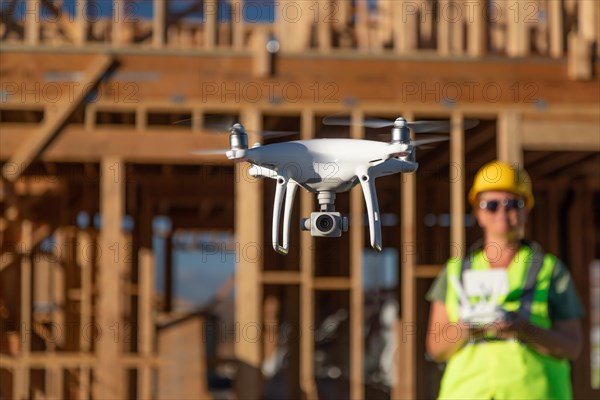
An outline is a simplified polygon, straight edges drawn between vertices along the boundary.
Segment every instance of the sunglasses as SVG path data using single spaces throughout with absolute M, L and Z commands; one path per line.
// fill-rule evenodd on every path
M 493 213 L 497 212 L 501 204 L 507 212 L 511 210 L 516 210 L 524 208 L 525 202 L 521 199 L 505 199 L 503 200 L 491 200 L 487 201 L 483 200 L 479 202 L 479 208 Z

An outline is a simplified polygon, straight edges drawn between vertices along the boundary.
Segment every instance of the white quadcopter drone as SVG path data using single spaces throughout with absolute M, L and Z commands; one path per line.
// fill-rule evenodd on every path
M 291 141 L 264 145 L 257 143 L 248 149 L 248 136 L 241 123 L 235 123 L 230 129 L 230 149 L 197 151 L 193 154 L 224 154 L 231 160 L 238 162 L 248 161 L 252 166 L 249 171 L 251 176 L 275 179 L 277 183 L 274 201 L 272 228 L 272 244 L 275 251 L 284 255 L 288 253 L 290 223 L 295 194 L 299 186 L 312 193 L 317 193 L 320 210 L 301 220 L 300 227 L 317 237 L 338 237 L 348 230 L 348 218 L 335 211 L 336 193 L 349 191 L 360 182 L 365 199 L 370 231 L 370 245 L 381 252 L 382 247 L 381 220 L 376 193 L 375 178 L 402 172 L 415 172 L 419 166 L 415 160 L 414 146 L 446 140 L 444 136 L 411 141 L 409 127 L 416 132 L 448 131 L 450 125 L 448 121 L 422 121 L 408 122 L 403 118 L 398 118 L 394 121 L 375 119 L 364 120 L 364 126 L 375 128 L 392 126 L 390 142 L 352 139 L 316 139 Z M 351 125 L 350 119 L 342 117 L 328 117 L 322 122 L 327 125 Z M 279 239 L 279 225 L 284 194 L 285 202 L 283 222 L 283 244 Z

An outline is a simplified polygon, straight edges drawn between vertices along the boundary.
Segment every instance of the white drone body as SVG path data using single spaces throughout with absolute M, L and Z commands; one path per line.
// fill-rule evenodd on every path
M 225 153 L 229 159 L 238 162 L 248 161 L 252 166 L 249 172 L 251 176 L 275 179 L 277 184 L 274 201 L 272 228 L 272 244 L 275 251 L 281 254 L 287 254 L 289 250 L 289 234 L 294 198 L 298 187 L 317 194 L 320 206 L 320 212 L 311 213 L 311 218 L 303 219 L 301 229 L 311 231 L 312 236 L 341 236 L 341 232 L 347 230 L 347 218 L 335 211 L 335 203 L 336 193 L 347 192 L 360 183 L 364 195 L 370 230 L 370 245 L 380 251 L 382 247 L 381 221 L 374 180 L 379 177 L 404 172 L 416 172 L 418 165 L 414 158 L 414 146 L 446 139 L 427 139 L 419 141 L 411 141 L 409 127 L 411 123 L 402 118 L 397 118 L 393 123 L 391 139 L 390 143 L 375 141 L 351 139 L 318 139 L 293 141 L 263 145 L 259 143 L 248 149 L 248 137 L 242 125 L 237 123 L 230 129 L 230 141 L 231 149 Z M 284 197 L 285 201 L 283 217 L 283 239 L 281 243 L 279 237 L 281 214 Z

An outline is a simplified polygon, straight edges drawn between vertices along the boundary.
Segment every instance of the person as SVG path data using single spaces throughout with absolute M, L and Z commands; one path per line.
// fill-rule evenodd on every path
M 470 249 L 464 258 L 450 258 L 426 295 L 431 304 L 426 345 L 427 353 L 437 362 L 446 363 L 439 393 L 440 399 L 572 399 L 569 361 L 577 357 L 581 349 L 582 335 L 580 320 L 584 312 L 569 273 L 564 264 L 553 255 L 544 252 L 538 244 L 523 239 L 525 222 L 534 202 L 529 177 L 525 171 L 503 162 L 494 161 L 482 167 L 477 173 L 469 195 L 475 218 L 483 231 L 483 238 Z M 495 278 L 475 280 L 475 272 L 496 278 L 495 271 L 506 275 L 504 293 Z M 486 301 L 495 307 L 479 308 L 488 310 L 487 315 L 468 314 Z M 473 277 L 473 282 L 493 287 L 491 292 L 478 292 L 476 285 L 465 280 L 467 276 Z

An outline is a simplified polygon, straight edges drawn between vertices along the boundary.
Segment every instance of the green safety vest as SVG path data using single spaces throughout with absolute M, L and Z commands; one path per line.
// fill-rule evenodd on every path
M 439 399 L 572 399 L 569 361 L 541 354 L 527 345 L 515 340 L 486 340 L 477 342 L 470 342 L 453 355 L 447 364 L 441 385 Z M 507 311 L 513 311 L 527 317 L 532 325 L 550 329 L 552 325 L 548 315 L 548 294 L 552 273 L 557 260 L 553 255 L 544 253 L 538 244 L 524 242 L 507 270 L 509 285 L 509 293 L 497 299 L 497 304 Z M 459 299 L 450 280 L 454 275 L 461 283 L 463 272 L 468 269 L 481 270 L 489 269 L 490 265 L 484 258 L 482 248 L 479 246 L 464 259 L 450 259 L 447 264 L 447 282 L 446 307 L 450 322 L 455 323 L 459 320 Z M 477 298 L 470 298 L 471 302 L 477 302 Z

